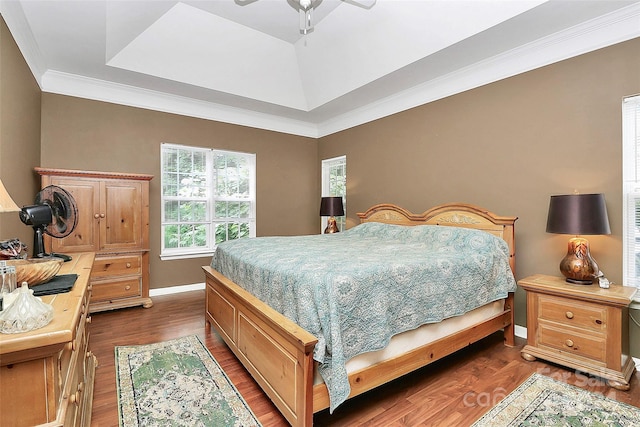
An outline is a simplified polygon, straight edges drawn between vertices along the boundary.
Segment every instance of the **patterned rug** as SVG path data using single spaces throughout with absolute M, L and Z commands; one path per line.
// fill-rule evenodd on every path
M 116 365 L 116 376 L 118 391 L 118 404 L 121 427 L 156 426 L 261 426 L 257 419 L 216 361 L 197 336 L 193 335 L 173 340 L 148 345 L 115 347 Z
M 596 427 L 605 426 L 640 426 L 640 408 L 635 407 L 577 387 L 535 373 L 522 384 L 507 396 L 497 405 L 472 425 L 472 427 L 543 426 L 547 427 L 558 426 L 592 426 Z

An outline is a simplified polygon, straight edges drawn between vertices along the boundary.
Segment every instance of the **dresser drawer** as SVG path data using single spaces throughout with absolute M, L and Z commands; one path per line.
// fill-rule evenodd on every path
M 125 256 L 115 256 L 111 257 L 107 256 L 104 257 L 100 256 L 95 258 L 91 276 L 92 279 L 98 279 L 103 277 L 107 277 L 131 275 L 136 275 L 141 274 L 142 256 L 140 255 L 127 255 Z
M 602 362 L 606 362 L 606 337 L 598 334 L 594 334 L 582 333 L 561 328 L 541 320 L 538 326 L 538 345 L 548 347 L 565 352 Z
M 129 277 L 108 281 L 110 282 L 100 282 L 98 281 L 92 282 L 92 302 L 105 301 L 131 297 L 140 296 L 142 290 L 141 277 Z
M 584 302 L 576 302 L 566 298 L 541 295 L 539 297 L 539 319 L 546 320 L 563 324 L 596 332 L 605 332 L 607 325 L 607 309 L 601 305 Z

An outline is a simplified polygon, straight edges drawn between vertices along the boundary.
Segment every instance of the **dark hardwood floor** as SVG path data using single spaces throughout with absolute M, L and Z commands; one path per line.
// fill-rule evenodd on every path
M 635 406 L 640 407 L 640 374 L 636 371 L 631 382 L 631 390 L 627 392 L 612 389 L 598 379 L 540 361 L 526 362 L 519 355 L 525 340 L 517 339 L 517 346 L 513 348 L 504 347 L 501 334 L 495 334 L 468 348 L 364 395 L 352 399 L 341 406 L 331 415 L 325 410 L 314 415 L 314 426 L 468 426 L 515 388 L 535 371 Z M 154 307 L 147 309 L 139 307 L 93 314 L 90 329 L 90 348 L 98 358 L 93 405 L 92 427 L 112 427 L 118 425 L 118 417 L 113 346 L 146 344 L 193 334 L 199 336 L 222 367 L 265 427 L 288 425 L 220 338 L 204 324 L 204 291 L 193 291 L 180 294 L 154 297 Z

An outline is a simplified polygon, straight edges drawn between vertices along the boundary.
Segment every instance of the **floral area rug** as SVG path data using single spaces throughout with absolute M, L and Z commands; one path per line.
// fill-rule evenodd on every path
M 472 425 L 472 427 L 507 426 L 543 426 L 547 427 L 564 426 L 591 426 L 595 427 L 606 426 L 640 426 L 640 408 L 635 407 L 606 397 L 553 379 L 540 374 L 535 373 L 487 413 Z
M 158 426 L 261 426 L 257 419 L 216 361 L 196 335 L 148 345 L 115 347 L 118 404 L 121 427 Z

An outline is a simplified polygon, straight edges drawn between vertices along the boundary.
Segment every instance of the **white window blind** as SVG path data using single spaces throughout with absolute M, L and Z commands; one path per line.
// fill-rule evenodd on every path
M 338 157 L 322 160 L 322 197 L 338 196 L 342 196 L 345 216 L 336 218 L 336 223 L 340 231 L 344 231 L 345 227 L 347 207 L 346 200 L 346 156 L 340 156 Z M 321 231 L 326 227 L 327 217 L 321 217 Z
M 623 230 L 623 285 L 640 287 L 640 95 L 628 97 L 623 100 L 623 199 L 624 207 Z

